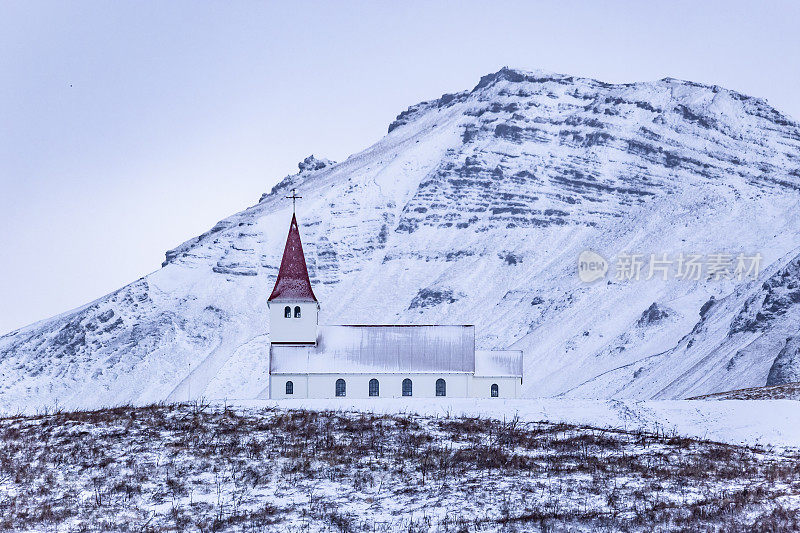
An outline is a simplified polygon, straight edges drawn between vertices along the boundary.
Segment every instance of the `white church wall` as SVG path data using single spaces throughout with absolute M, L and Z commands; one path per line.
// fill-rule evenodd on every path
M 316 302 L 293 303 L 273 301 L 269 303 L 270 325 L 270 340 L 274 343 L 294 342 L 299 343 L 315 343 L 317 339 L 318 313 L 319 307 Z M 285 318 L 285 309 L 288 305 L 291 311 L 291 318 Z M 295 307 L 300 307 L 300 318 L 295 318 Z
M 469 397 L 470 374 L 460 374 L 274 374 L 270 376 L 270 399 L 295 398 L 335 398 L 336 380 L 340 378 L 346 380 L 346 398 L 369 398 L 369 381 L 376 378 L 379 383 L 379 397 L 388 398 L 402 398 L 402 381 L 407 378 L 412 380 L 412 397 L 429 398 L 436 397 L 436 379 L 445 379 L 447 397 Z M 294 395 L 285 395 L 285 384 L 289 379 L 294 383 Z
M 446 397 L 491 398 L 491 385 L 498 384 L 498 398 L 518 398 L 521 390 L 521 379 L 514 377 L 474 377 L 468 374 L 272 374 L 270 378 L 270 397 L 274 399 L 295 398 L 335 398 L 335 384 L 337 379 L 344 379 L 346 384 L 346 398 L 369 398 L 369 381 L 374 378 L 379 381 L 379 397 L 390 398 L 402 397 L 402 381 L 407 378 L 412 380 L 412 397 L 431 398 L 436 397 L 435 390 L 436 379 L 446 379 Z M 293 394 L 286 395 L 286 381 L 293 381 Z
M 308 398 L 308 375 L 270 375 L 270 399 L 297 398 Z M 291 380 L 293 388 L 293 394 L 286 394 L 286 382 Z
M 520 393 L 521 385 L 521 378 L 503 376 L 505 377 L 489 377 L 481 376 L 479 377 L 473 377 L 470 389 L 470 397 L 475 398 L 491 398 L 491 388 L 492 384 L 498 384 L 498 398 L 518 398 Z

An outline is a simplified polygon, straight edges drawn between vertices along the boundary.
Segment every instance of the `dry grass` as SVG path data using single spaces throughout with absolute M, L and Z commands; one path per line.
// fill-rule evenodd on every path
M 431 418 L 297 410 L 239 410 L 195 404 L 121 408 L 0 419 L 0 528 L 8 530 L 117 531 L 550 531 L 570 530 L 783 531 L 800 528 L 800 462 L 797 457 L 748 448 L 672 436 L 612 431 L 570 425 L 467 418 Z

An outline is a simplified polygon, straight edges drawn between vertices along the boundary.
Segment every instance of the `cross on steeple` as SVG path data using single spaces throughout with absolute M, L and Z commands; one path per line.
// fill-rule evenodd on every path
M 292 199 L 293 201 L 293 214 L 295 213 L 296 203 L 296 199 L 301 199 L 302 197 L 296 194 L 297 191 L 294 187 L 292 190 L 292 195 L 290 196 L 286 196 L 287 199 Z

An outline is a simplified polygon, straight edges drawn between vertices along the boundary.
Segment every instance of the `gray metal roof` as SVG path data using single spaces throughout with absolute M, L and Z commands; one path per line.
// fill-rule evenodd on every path
M 351 326 L 341 325 L 337 326 L 319 326 L 316 345 L 298 346 L 275 344 L 271 346 L 270 373 L 436 373 L 475 372 L 474 325 L 395 325 L 377 326 L 357 325 Z
M 475 375 L 487 377 L 522 377 L 523 365 L 522 351 L 518 350 L 503 350 L 501 351 L 476 351 L 475 356 Z

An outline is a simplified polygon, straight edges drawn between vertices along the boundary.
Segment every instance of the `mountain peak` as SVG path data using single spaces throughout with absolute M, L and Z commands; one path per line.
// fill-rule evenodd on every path
M 511 68 L 504 66 L 497 72 L 488 74 L 480 78 L 479 82 L 473 90 L 473 92 L 501 81 L 507 81 L 516 83 L 523 82 L 541 82 L 553 80 L 559 80 L 571 77 L 565 75 L 538 69 L 533 71 L 527 71 Z
M 495 109 L 496 104 L 506 105 L 515 100 L 520 109 L 534 107 L 526 118 L 535 121 L 548 119 L 540 115 L 545 112 L 563 114 L 559 107 L 579 114 L 582 108 L 577 101 L 582 101 L 585 108 L 595 114 L 600 120 L 617 114 L 627 103 L 664 114 L 676 109 L 687 118 L 706 125 L 717 124 L 725 125 L 724 116 L 738 115 L 741 121 L 746 115 L 760 117 L 781 126 L 797 127 L 797 123 L 768 104 L 766 100 L 750 96 L 719 86 L 666 77 L 659 80 L 624 83 L 610 83 L 590 78 L 572 76 L 539 69 L 529 71 L 505 67 L 484 76 L 473 89 L 455 93 L 447 93 L 434 100 L 424 101 L 411 106 L 399 114 L 389 127 L 389 133 L 401 126 L 414 122 L 430 112 L 437 112 L 462 103 L 468 106 L 462 111 L 467 114 L 483 113 L 473 108 Z M 664 116 L 655 120 L 666 120 Z

